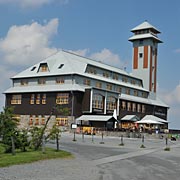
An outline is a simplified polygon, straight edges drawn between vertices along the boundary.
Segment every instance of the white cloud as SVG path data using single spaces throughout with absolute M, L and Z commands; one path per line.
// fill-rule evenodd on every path
M 104 49 L 99 52 L 91 54 L 90 57 L 91 58 L 102 62 L 116 67 L 122 67 L 122 63 L 120 59 L 119 55 L 115 54 L 108 49 L 104 48 L 106 49 Z
M 94 60 L 110 65 L 121 68 L 124 63 L 122 62 L 121 61 L 119 55 L 115 54 L 110 50 L 105 48 L 99 52 L 91 53 L 90 54 L 90 50 L 87 48 L 85 49 L 73 50 L 69 50 L 67 51 L 72 52 L 81 56 L 88 57 Z
M 61 4 L 66 4 L 70 1 L 68 0 L 0 0 L 0 3 L 3 4 L 8 4 L 13 5 L 11 4 L 17 5 L 23 8 L 35 8 L 48 4 L 52 3 L 57 2 Z
M 176 53 L 180 53 L 180 49 L 176 49 L 175 51 Z
M 47 24 L 42 25 L 36 22 L 31 23 L 33 24 L 18 26 L 12 26 L 9 30 L 5 38 L 0 39 L 0 56 L 1 60 L 0 65 L 0 72 L 1 76 L 0 81 L 1 86 L 0 87 L 0 92 L 3 93 L 6 89 L 10 87 L 12 82 L 9 78 L 16 74 L 18 69 L 20 70 L 25 68 L 25 66 L 28 66 L 38 62 L 43 59 L 55 52 L 57 51 L 57 49 L 52 47 L 50 47 L 50 41 L 52 37 L 56 35 L 58 27 L 59 24 L 58 19 L 53 19 L 46 23 Z M 4 96 L 2 93 L 0 96 L 0 106 L 1 110 L 2 108 L 5 104 L 4 103 Z
M 37 62 L 42 59 L 43 59 L 58 50 L 55 48 L 50 48 L 50 40 L 52 36 L 56 35 L 58 27 L 59 24 L 58 19 L 51 19 L 47 24 L 43 25 L 40 24 L 36 22 L 31 23 L 33 24 L 18 26 L 12 26 L 9 30 L 6 37 L 0 40 L 0 51 L 3 56 L 4 62 L 9 65 L 28 65 Z
M 17 73 L 13 70 L 8 68 L 8 67 L 1 64 L 0 67 L 0 76 L 1 74 L 0 82 L 0 86 L 1 84 L 0 89 L 0 111 L 4 105 L 5 107 L 5 98 L 4 94 L 1 94 L 8 88 L 9 88 L 12 82 L 8 79 Z
M 159 89 L 159 95 L 162 100 L 167 104 L 168 104 L 170 108 L 168 112 L 168 121 L 170 121 L 169 127 L 175 129 L 180 128 L 180 120 L 179 122 L 180 116 L 180 84 L 176 86 L 173 90 L 169 91 L 165 90 L 164 92 L 162 89 Z
M 167 91 L 161 92 L 161 95 L 164 100 L 167 104 L 173 104 L 171 105 L 175 104 L 179 104 L 180 107 L 180 84 L 176 86 L 175 89 L 174 89 L 171 91 Z

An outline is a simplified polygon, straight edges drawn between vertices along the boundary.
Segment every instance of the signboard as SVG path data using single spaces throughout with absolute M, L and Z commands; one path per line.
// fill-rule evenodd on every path
M 77 124 L 71 124 L 71 129 L 76 129 L 77 128 Z

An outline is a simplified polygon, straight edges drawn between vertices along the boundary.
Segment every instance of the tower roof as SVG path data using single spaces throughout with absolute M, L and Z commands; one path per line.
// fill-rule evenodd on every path
M 156 33 L 161 33 L 158 29 L 151 25 L 149 22 L 146 21 L 142 23 L 131 30 L 131 32 L 133 32 L 146 29 L 151 29 Z
M 158 38 L 157 34 L 161 32 L 156 28 L 146 21 L 142 23 L 131 30 L 131 32 L 135 33 L 134 34 L 133 36 L 129 38 L 129 41 L 133 42 L 133 41 L 141 39 L 154 39 L 156 42 L 161 43 L 163 42 Z

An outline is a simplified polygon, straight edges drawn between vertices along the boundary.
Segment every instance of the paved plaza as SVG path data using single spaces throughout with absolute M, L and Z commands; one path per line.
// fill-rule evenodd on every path
M 176 180 L 180 179 L 180 141 L 169 141 L 167 145 L 165 139 L 153 138 L 145 136 L 144 143 L 141 138 L 123 138 L 124 147 L 119 145 L 122 144 L 121 137 L 103 136 L 95 136 L 85 135 L 84 138 L 81 134 L 75 136 L 75 141 L 73 141 L 74 137 L 73 134 L 67 133 L 62 133 L 61 140 L 61 149 L 71 152 L 74 156 L 73 158 L 48 160 L 22 165 L 17 165 L 0 169 L 0 180 L 51 180 L 102 180 L 170 180 L 168 179 Z M 46 145 L 48 146 L 55 147 L 55 143 L 51 142 Z M 170 147 L 170 151 L 164 151 L 164 147 Z M 142 144 L 146 147 L 144 148 L 140 148 Z

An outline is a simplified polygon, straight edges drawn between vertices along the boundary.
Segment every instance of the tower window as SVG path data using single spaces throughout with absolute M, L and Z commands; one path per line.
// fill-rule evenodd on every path
M 140 45 L 144 44 L 143 43 L 143 40 L 140 40 Z
M 139 58 L 142 58 L 143 57 L 143 53 L 139 53 Z

